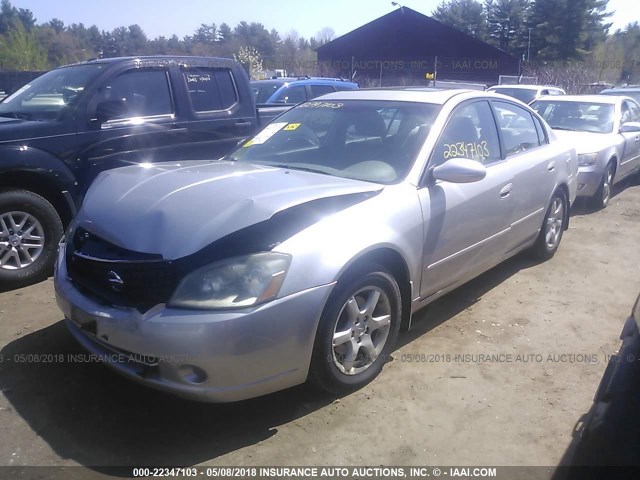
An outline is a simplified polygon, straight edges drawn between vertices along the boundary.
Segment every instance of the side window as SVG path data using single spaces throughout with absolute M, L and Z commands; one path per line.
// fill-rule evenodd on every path
M 282 89 L 277 95 L 275 99 L 274 99 L 276 103 L 295 104 L 301 103 L 307 100 L 305 87 L 302 85 L 297 85 L 293 86 L 288 86 Z
M 519 106 L 503 102 L 493 102 L 498 118 L 504 145 L 506 156 L 514 155 L 539 146 L 539 142 L 538 133 L 531 114 Z
M 335 92 L 335 90 L 332 86 L 328 85 L 312 85 L 310 86 L 311 90 L 311 98 L 315 98 L 320 96 L 323 95 Z
M 538 118 L 534 116 L 533 118 L 536 129 L 538 135 L 539 145 L 543 145 L 549 143 L 547 134 L 546 133 L 545 129 L 542 124 L 542 123 Z
M 103 86 L 99 93 L 100 101 L 123 101 L 126 106 L 126 113 L 118 118 L 142 117 L 172 114 L 173 110 L 167 74 L 165 70 L 131 70 L 118 76 Z
M 623 108 L 623 119 L 622 123 L 633 122 L 640 122 L 640 107 L 633 103 L 625 100 Z
M 226 69 L 194 68 L 184 69 L 183 75 L 188 89 L 192 107 L 195 112 L 204 112 L 225 110 L 237 103 L 238 99 L 236 90 L 230 70 Z
M 500 145 L 493 115 L 488 101 L 479 101 L 459 107 L 452 115 L 444 129 L 435 147 L 432 159 L 432 165 L 437 166 L 452 158 L 464 158 L 476 160 L 486 165 L 501 159 Z

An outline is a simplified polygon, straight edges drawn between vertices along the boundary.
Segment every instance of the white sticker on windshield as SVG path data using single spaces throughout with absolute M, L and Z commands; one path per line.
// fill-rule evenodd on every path
M 266 127 L 250 141 L 250 145 L 262 144 L 268 140 L 274 135 L 285 127 L 289 122 L 279 122 L 270 124 Z
M 32 85 L 28 84 L 22 87 L 11 95 L 4 99 L 5 104 L 10 102 L 14 99 L 19 95 L 30 88 L 31 86 Z

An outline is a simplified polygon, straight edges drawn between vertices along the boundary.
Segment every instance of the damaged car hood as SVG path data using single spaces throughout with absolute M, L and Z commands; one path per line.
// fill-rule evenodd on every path
M 166 259 L 177 259 L 191 254 L 232 233 L 270 218 L 277 213 L 314 200 L 382 190 L 382 186 L 366 182 L 302 171 L 239 162 L 217 161 L 213 162 L 188 162 L 177 164 L 140 165 L 108 171 L 99 176 L 87 193 L 76 224 L 115 245 L 138 252 L 162 255 Z

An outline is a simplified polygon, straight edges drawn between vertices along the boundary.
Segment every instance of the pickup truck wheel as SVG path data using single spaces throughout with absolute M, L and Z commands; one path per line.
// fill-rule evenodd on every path
M 33 283 L 51 273 L 54 266 L 57 244 L 63 233 L 63 226 L 58 214 L 52 205 L 44 198 L 32 192 L 24 190 L 5 190 L 0 192 L 0 289 L 16 288 Z
M 568 211 L 566 198 L 563 192 L 557 191 L 554 195 L 546 212 L 542 226 L 533 248 L 533 252 L 536 258 L 540 260 L 547 260 L 553 257 L 559 247 L 562 238 L 565 225 L 565 217 Z
M 379 266 L 357 277 L 352 274 L 349 279 L 338 282 L 327 303 L 321 318 L 316 337 L 309 375 L 310 382 L 324 391 L 335 394 L 343 394 L 361 387 L 373 380 L 381 371 L 394 346 L 399 330 L 401 318 L 401 305 L 399 288 L 394 278 Z

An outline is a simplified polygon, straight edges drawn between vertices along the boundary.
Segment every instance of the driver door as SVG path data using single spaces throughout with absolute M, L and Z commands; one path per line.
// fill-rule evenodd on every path
M 422 279 L 420 287 L 421 298 L 428 298 L 465 281 L 500 262 L 507 251 L 508 237 L 514 205 L 511 193 L 513 178 L 510 166 L 503 159 L 495 119 L 487 100 L 464 103 L 453 112 L 436 145 L 429 163 L 429 170 L 453 158 L 466 158 L 479 161 L 486 166 L 487 174 L 483 180 L 473 183 L 451 183 L 427 178 L 424 187 L 419 190 L 419 196 L 425 220 Z

